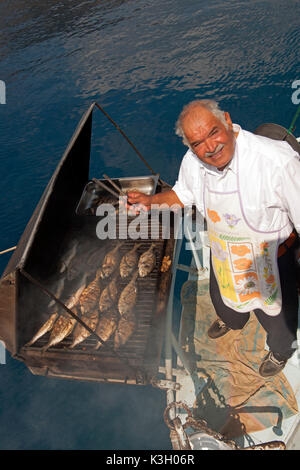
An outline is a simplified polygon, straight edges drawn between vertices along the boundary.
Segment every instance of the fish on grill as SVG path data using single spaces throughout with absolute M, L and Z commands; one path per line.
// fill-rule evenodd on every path
M 54 312 L 33 337 L 26 345 L 26 346 L 30 346 L 33 344 L 40 338 L 48 332 L 53 328 L 59 314 L 59 310 L 61 310 L 61 306 L 56 312 Z M 83 285 L 80 286 L 75 293 L 70 296 L 68 301 L 66 302 L 65 303 L 67 308 L 71 309 L 76 305 L 84 288 L 85 288 L 85 281 L 86 277 L 84 275 L 83 281 Z M 57 294 L 63 284 L 59 283 L 56 293 Z M 55 296 L 58 297 L 58 295 Z
M 87 242 L 85 244 L 81 244 L 81 248 L 79 253 L 74 257 L 72 259 L 67 269 L 67 278 L 69 282 L 77 278 L 84 273 L 88 274 L 92 274 L 95 268 L 99 266 L 104 254 L 104 247 L 99 248 L 99 247 L 91 249 Z
M 100 265 L 100 260 L 101 262 L 103 258 L 106 250 L 105 245 L 103 247 L 102 244 L 99 248 L 99 245 L 96 249 L 90 250 L 89 250 L 86 254 L 84 262 L 84 268 L 87 272 L 91 272 L 97 267 Z
M 120 263 L 120 274 L 121 278 L 126 278 L 133 272 L 136 267 L 138 263 L 138 257 L 137 250 L 140 244 L 136 244 L 133 248 L 124 255 L 123 256 Z
M 155 266 L 156 262 L 156 257 L 154 249 L 155 245 L 156 244 L 152 243 L 149 249 L 142 254 L 139 259 L 138 264 L 138 268 L 140 277 L 145 277 L 150 274 L 153 270 Z
M 71 333 L 75 325 L 77 320 L 75 318 L 61 314 L 56 321 L 51 332 L 50 338 L 46 346 L 43 347 L 42 350 L 44 352 L 49 348 L 59 343 Z M 78 309 L 76 313 L 78 314 Z
M 67 279 L 68 281 L 72 281 L 80 276 L 86 257 L 86 253 L 82 252 L 81 253 L 76 256 L 76 257 L 72 259 L 67 269 Z
M 78 241 L 75 239 L 73 239 L 69 247 L 62 257 L 60 266 L 59 271 L 59 273 L 62 273 L 66 271 L 72 260 L 75 256 L 77 252 Z
M 56 320 L 51 331 L 50 338 L 46 346 L 42 348 L 43 353 L 50 347 L 57 344 L 63 340 L 67 336 L 71 333 L 75 325 L 77 320 L 72 317 L 66 313 L 67 314 L 61 314 Z M 82 285 L 78 288 L 69 301 L 66 305 L 69 309 L 71 309 L 78 304 L 80 297 L 82 293 L 85 288 L 86 280 L 86 276 L 84 276 L 84 281 Z M 79 311 L 76 308 L 76 312 L 78 315 Z
M 120 314 L 123 315 L 128 312 L 132 310 L 136 302 L 137 296 L 137 281 L 138 271 L 136 271 L 133 277 L 129 283 L 126 286 L 121 293 L 118 303 L 118 309 Z
M 25 345 L 27 346 L 31 346 L 33 344 L 40 338 L 52 329 L 56 320 L 58 316 L 58 312 L 54 312 L 50 317 L 42 326 L 29 342 Z
M 98 301 L 100 294 L 101 290 L 100 279 L 100 272 L 99 269 L 96 273 L 96 276 L 94 280 L 85 288 L 80 296 L 79 301 L 81 309 L 82 314 L 85 315 L 92 311 L 95 307 Z
M 71 350 L 73 348 L 82 342 L 91 335 L 90 331 L 87 330 L 82 324 L 78 323 L 75 327 L 74 333 L 73 336 L 73 340 L 70 346 Z M 96 328 L 98 323 L 99 317 L 99 313 L 98 309 L 96 309 L 89 313 L 87 313 L 81 317 L 81 319 L 93 332 Z
M 96 332 L 103 342 L 99 341 L 96 345 L 95 349 L 99 349 L 112 335 L 115 331 L 117 327 L 119 318 L 119 315 L 117 311 L 113 309 L 113 310 L 108 311 L 103 313 L 100 317 Z
M 116 302 L 118 293 L 117 276 L 114 276 L 114 277 L 106 287 L 105 287 L 100 296 L 99 303 L 99 309 L 102 313 L 108 310 L 113 307 L 113 306 Z
M 103 261 L 100 275 L 102 279 L 106 279 L 107 278 L 114 272 L 119 263 L 120 258 L 120 254 L 119 249 L 123 244 L 124 242 L 120 243 L 118 243 L 117 246 L 106 254 Z
M 63 275 L 58 281 L 55 289 L 54 292 L 55 297 L 60 298 L 64 289 L 65 283 L 65 278 Z M 57 309 L 57 303 L 53 298 L 48 304 L 47 309 L 50 313 L 54 313 Z
M 126 343 L 129 339 L 135 330 L 137 325 L 137 322 L 135 314 L 130 311 L 121 316 L 121 317 L 118 323 L 114 338 L 114 349 L 118 349 Z
M 79 301 L 80 306 L 82 315 L 82 321 L 84 321 L 88 327 L 95 331 L 99 318 L 99 313 L 97 304 L 100 294 L 101 289 L 100 284 L 100 274 L 99 269 L 96 273 L 95 279 L 85 288 L 80 296 Z M 90 331 L 81 324 L 79 322 L 75 327 L 72 345 L 71 343 L 70 348 L 73 348 L 80 343 L 90 336 Z

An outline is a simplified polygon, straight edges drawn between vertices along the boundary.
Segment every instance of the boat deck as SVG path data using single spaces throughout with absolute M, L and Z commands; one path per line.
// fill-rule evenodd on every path
M 194 250 L 188 274 L 181 288 L 180 328 L 177 335 L 178 339 L 172 338 L 173 349 L 177 350 L 176 365 L 171 372 L 180 388 L 172 395 L 175 403 L 184 402 L 193 412 L 194 417 L 205 420 L 209 429 L 219 433 L 234 441 L 239 449 L 272 441 L 283 441 L 288 449 L 300 449 L 299 411 L 300 405 L 300 354 L 296 351 L 282 372 L 274 378 L 264 379 L 259 376 L 258 369 L 261 359 L 266 353 L 268 349 L 265 343 L 265 334 L 253 313 L 245 328 L 240 332 L 229 332 L 234 335 L 229 339 L 208 340 L 206 333 L 208 326 L 215 318 L 215 313 L 211 303 L 208 291 L 209 265 L 208 260 L 209 248 L 205 246 L 199 250 Z M 185 269 L 178 263 L 184 242 L 178 243 L 173 268 L 176 275 L 178 264 L 180 270 Z M 183 408 L 177 407 L 177 414 L 183 425 L 188 414 Z M 173 301 L 172 307 L 173 325 L 176 307 Z M 248 356 L 241 351 L 248 345 Z M 251 358 L 253 343 L 256 350 Z M 240 367 L 234 365 L 235 359 L 240 363 Z M 194 432 L 194 429 L 187 429 L 187 434 Z M 300 336 L 300 328 L 298 328 L 298 340 Z M 233 343 L 235 351 L 230 351 Z M 169 394 L 169 404 L 172 399 Z M 217 348 L 213 349 L 217 341 Z M 199 271 L 199 266 L 204 267 Z M 199 337 L 203 339 L 199 343 Z

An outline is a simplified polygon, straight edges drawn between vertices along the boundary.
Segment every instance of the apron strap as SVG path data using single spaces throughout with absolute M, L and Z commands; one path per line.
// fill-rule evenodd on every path
M 278 250 L 278 257 L 280 257 L 285 254 L 288 250 L 295 242 L 297 238 L 297 233 L 294 228 L 292 233 L 290 234 L 289 238 L 279 245 Z

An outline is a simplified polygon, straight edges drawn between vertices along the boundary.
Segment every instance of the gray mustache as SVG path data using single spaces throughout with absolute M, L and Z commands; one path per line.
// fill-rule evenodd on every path
M 204 156 L 207 157 L 211 157 L 213 156 L 223 149 L 224 145 L 225 144 L 219 144 L 215 150 L 214 152 L 206 152 Z

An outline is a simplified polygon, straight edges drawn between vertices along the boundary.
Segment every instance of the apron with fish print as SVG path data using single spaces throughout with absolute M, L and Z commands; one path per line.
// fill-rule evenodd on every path
M 238 312 L 249 312 L 254 309 L 260 309 L 270 316 L 274 316 L 280 314 L 282 302 L 280 282 L 277 262 L 278 240 L 280 231 L 264 232 L 251 227 L 245 218 L 238 186 L 236 191 L 226 192 L 217 192 L 209 189 L 205 176 L 204 191 L 204 204 L 211 250 L 212 263 L 222 299 L 225 305 Z

